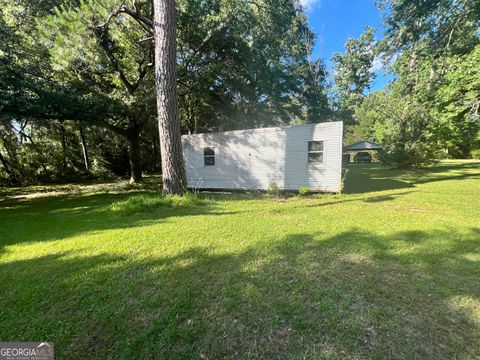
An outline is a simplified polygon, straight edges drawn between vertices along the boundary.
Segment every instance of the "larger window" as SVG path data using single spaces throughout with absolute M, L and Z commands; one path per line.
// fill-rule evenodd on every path
M 311 163 L 323 163 L 324 149 L 324 141 L 309 141 L 308 144 L 308 162 Z
M 214 148 L 206 147 L 208 148 L 204 148 L 204 166 L 211 166 L 215 165 L 215 153 Z

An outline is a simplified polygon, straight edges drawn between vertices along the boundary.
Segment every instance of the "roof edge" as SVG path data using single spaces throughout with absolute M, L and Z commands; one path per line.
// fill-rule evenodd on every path
M 257 128 L 244 129 L 213 132 L 200 133 L 196 134 L 185 134 L 181 136 L 184 137 L 197 136 L 204 135 L 228 134 L 241 133 L 251 131 L 258 131 L 273 130 L 277 129 L 278 130 L 295 127 L 310 127 L 314 126 L 330 124 L 339 123 L 343 123 L 343 121 L 327 121 L 319 123 L 299 124 L 281 126 L 277 126 Z

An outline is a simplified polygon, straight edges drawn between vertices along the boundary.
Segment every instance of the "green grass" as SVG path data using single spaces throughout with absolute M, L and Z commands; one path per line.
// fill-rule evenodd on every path
M 5 190 L 0 201 L 0 341 L 54 341 L 57 359 L 239 358 L 252 359 L 323 358 L 327 359 L 442 358 L 474 359 L 480 357 L 480 162 L 450 161 L 427 170 L 405 171 L 389 170 L 376 165 L 350 166 L 346 181 L 346 194 L 301 196 L 274 198 L 251 194 L 190 196 L 185 199 L 161 197 L 151 190 L 76 186 L 54 193 L 55 187 L 23 194 L 17 190 Z

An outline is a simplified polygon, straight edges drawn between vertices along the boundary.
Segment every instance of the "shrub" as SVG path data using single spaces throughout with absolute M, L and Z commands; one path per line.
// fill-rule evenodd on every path
M 267 192 L 268 194 L 274 196 L 278 196 L 279 194 L 279 190 L 278 186 L 275 181 L 271 181 L 269 184 L 269 186 Z
M 435 163 L 441 158 L 442 158 L 442 154 L 438 150 L 422 146 L 420 143 L 416 148 L 412 149 L 394 149 L 382 152 L 380 156 L 381 161 L 385 164 L 393 167 L 400 168 L 416 168 Z
M 309 193 L 310 191 L 309 187 L 301 187 L 298 192 L 299 192 L 300 195 L 305 195 Z
M 480 160 L 480 149 L 475 149 L 477 150 L 472 150 L 471 153 L 471 158 L 474 159 Z
M 204 204 L 204 201 L 200 199 L 194 194 L 188 193 L 183 196 L 174 195 L 174 196 L 169 195 L 165 196 L 156 193 L 133 195 L 124 200 L 115 202 L 111 205 L 111 209 L 113 212 L 117 212 L 130 214 L 135 213 L 149 212 L 157 210 L 161 208 L 192 208 Z

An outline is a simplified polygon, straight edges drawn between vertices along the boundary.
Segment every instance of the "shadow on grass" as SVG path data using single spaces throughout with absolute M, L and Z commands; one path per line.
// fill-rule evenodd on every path
M 86 194 L 73 194 L 58 196 L 42 197 L 24 200 L 10 199 L 0 204 L 0 255 L 4 250 L 5 246 L 22 243 L 58 240 L 89 232 L 113 229 L 121 229 L 144 225 L 150 222 L 160 223 L 174 216 L 193 216 L 207 214 L 214 216 L 232 214 L 218 209 L 215 202 L 200 198 L 193 197 L 183 198 L 163 198 L 160 193 L 144 191 L 133 193 L 108 194 L 103 193 L 90 195 Z
M 54 341 L 58 357 L 73 359 L 96 358 L 267 358 L 474 358 L 479 355 L 479 321 L 474 312 L 480 298 L 479 228 L 460 235 L 455 229 L 428 233 L 420 231 L 402 232 L 387 237 L 353 229 L 322 240 L 319 234 L 297 233 L 234 253 L 224 253 L 211 248 L 190 248 L 169 257 L 131 257 L 103 254 L 88 256 L 66 253 L 0 264 L 0 307 L 1 311 L 0 336 L 3 341 L 41 339 Z
M 416 192 L 413 190 L 408 191 L 400 192 L 392 194 L 375 196 L 371 196 L 363 198 L 353 197 L 344 197 L 330 201 L 320 202 L 308 205 L 302 205 L 302 207 L 306 207 L 311 208 L 331 206 L 354 202 L 377 203 L 391 201 L 403 196 Z
M 419 184 L 449 180 L 476 179 L 480 179 L 480 172 L 467 172 L 470 170 L 480 170 L 480 163 L 475 162 L 471 163 L 448 163 L 440 164 L 430 168 L 409 170 L 393 170 L 378 164 L 350 164 L 345 167 L 347 173 L 345 179 L 345 192 L 350 194 L 378 191 L 413 188 Z M 449 175 L 450 171 L 454 175 Z M 454 173 L 459 171 L 461 173 Z
M 351 164 L 345 167 L 347 173 L 345 178 L 344 191 L 351 194 L 377 191 L 401 189 L 412 188 L 415 186 L 405 181 L 391 178 L 395 171 L 393 170 L 388 170 L 381 165 L 373 164 L 375 165 L 365 164 Z

